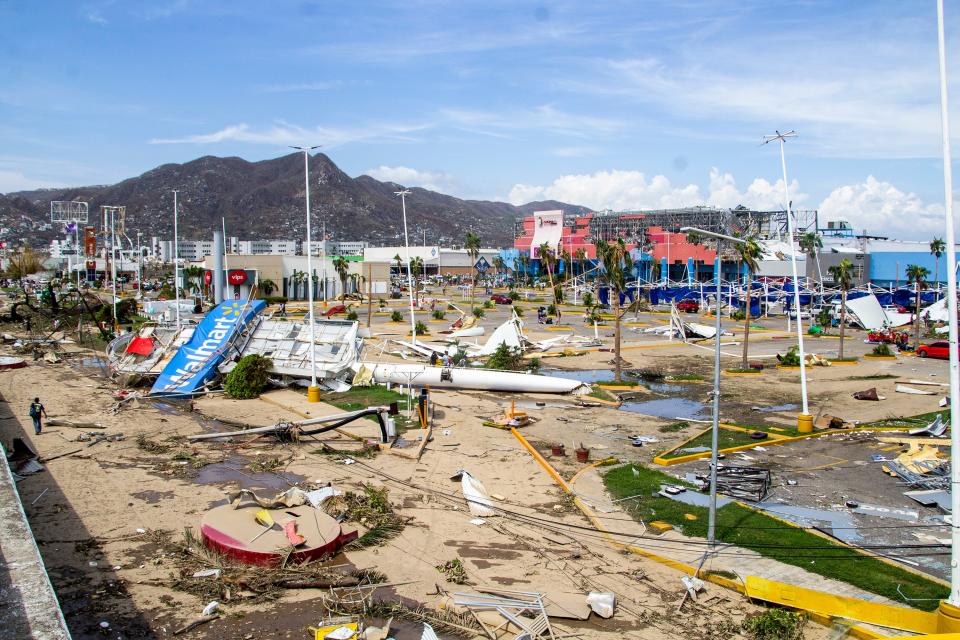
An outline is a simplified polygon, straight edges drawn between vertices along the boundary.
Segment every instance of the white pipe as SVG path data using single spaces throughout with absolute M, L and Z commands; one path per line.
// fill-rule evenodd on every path
M 949 350 L 949 364 L 951 440 L 951 502 L 954 518 L 951 527 L 952 536 L 951 553 L 951 592 L 946 602 L 955 607 L 960 606 L 960 448 L 960 376 L 960 359 L 958 355 L 957 283 L 956 273 L 955 232 L 953 210 L 952 166 L 950 142 L 943 4 L 942 0 L 937 0 L 939 71 L 941 107 L 942 144 L 945 203 L 945 242 L 947 246 L 947 291 Z

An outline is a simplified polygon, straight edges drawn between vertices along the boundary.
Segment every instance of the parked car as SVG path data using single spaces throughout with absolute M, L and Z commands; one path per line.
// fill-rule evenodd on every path
M 928 357 L 940 359 L 949 359 L 949 343 L 945 341 L 940 341 L 925 345 L 922 345 L 917 348 L 917 355 L 922 358 Z
M 496 304 L 513 304 L 513 300 L 509 297 L 501 294 L 493 294 L 489 299 Z
M 807 319 L 811 318 L 811 312 L 806 309 L 801 309 L 799 313 L 800 319 Z M 798 318 L 796 309 L 791 309 L 789 313 L 789 317 L 794 319 Z
M 676 306 L 678 311 L 682 312 L 691 313 L 699 313 L 699 303 L 695 300 L 690 299 L 686 299 L 679 302 Z

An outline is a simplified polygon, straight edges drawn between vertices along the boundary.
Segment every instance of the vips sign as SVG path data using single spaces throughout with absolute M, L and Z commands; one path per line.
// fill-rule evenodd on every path
M 241 270 L 233 270 L 228 273 L 227 280 L 230 285 L 239 286 L 244 284 L 247 280 L 247 275 L 245 271 Z
M 179 395 L 191 393 L 215 376 L 218 365 L 224 360 L 233 338 L 259 314 L 266 308 L 266 301 L 258 300 L 247 302 L 232 300 L 222 303 L 209 312 L 195 329 L 189 342 L 180 348 L 163 370 L 151 390 L 151 395 Z
M 95 227 L 91 226 L 86 226 L 84 229 L 84 256 L 91 259 L 96 257 L 96 236 Z
M 204 284 L 210 286 L 213 280 L 213 275 L 211 271 L 205 271 L 203 276 L 203 280 Z

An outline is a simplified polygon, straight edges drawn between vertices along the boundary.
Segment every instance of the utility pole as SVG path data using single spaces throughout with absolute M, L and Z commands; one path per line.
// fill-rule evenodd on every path
M 798 433 L 810 433 L 813 429 L 813 419 L 809 412 L 806 374 L 805 355 L 803 339 L 802 320 L 800 310 L 800 283 L 798 275 L 795 244 L 795 234 L 785 158 L 785 143 L 787 138 L 793 138 L 797 136 L 796 132 L 792 130 L 784 133 L 776 131 L 774 135 L 764 136 L 763 140 L 764 144 L 774 141 L 779 141 L 787 214 L 788 236 L 794 293 L 794 306 L 796 310 L 796 326 L 800 364 L 800 375 L 802 402 L 802 412 L 798 417 Z
M 308 300 L 309 308 L 308 317 L 310 332 L 311 381 L 307 396 L 308 402 L 319 402 L 320 396 L 316 375 L 314 295 L 312 263 L 310 194 L 309 185 L 309 151 L 320 147 L 317 145 L 309 147 L 291 146 L 297 150 L 302 151 L 304 156 L 305 180 L 306 228 Z
M 173 190 L 174 200 L 174 262 L 175 272 L 174 276 L 175 286 L 175 301 L 176 325 L 179 332 L 181 324 L 180 295 L 179 262 L 178 235 L 178 190 Z
M 414 308 L 414 296 L 412 275 L 410 259 L 409 243 L 407 229 L 407 221 L 405 205 L 405 196 L 412 192 L 408 189 L 403 189 L 394 194 L 401 197 L 402 207 L 406 261 L 409 299 L 410 305 L 410 316 L 413 345 L 417 343 L 416 334 Z
M 952 164 L 950 140 L 943 1 L 937 0 L 939 72 L 941 107 L 942 148 L 945 203 L 945 241 L 947 248 L 947 295 L 948 319 L 951 444 L 951 501 L 954 517 L 951 524 L 951 582 L 950 597 L 940 605 L 938 628 L 940 632 L 960 632 L 960 416 L 960 359 L 958 351 L 958 318 L 955 235 L 953 205 Z

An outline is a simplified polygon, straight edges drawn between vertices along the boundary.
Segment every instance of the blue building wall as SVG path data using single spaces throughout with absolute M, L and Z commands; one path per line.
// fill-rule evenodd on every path
M 935 257 L 930 252 L 870 252 L 870 279 L 873 284 L 885 287 L 898 284 L 903 285 L 907 283 L 906 270 L 908 265 L 918 265 L 926 268 L 930 271 L 929 282 L 934 283 L 937 272 Z M 939 262 L 939 281 L 945 283 L 946 279 L 946 269 L 947 255 L 942 255 Z

